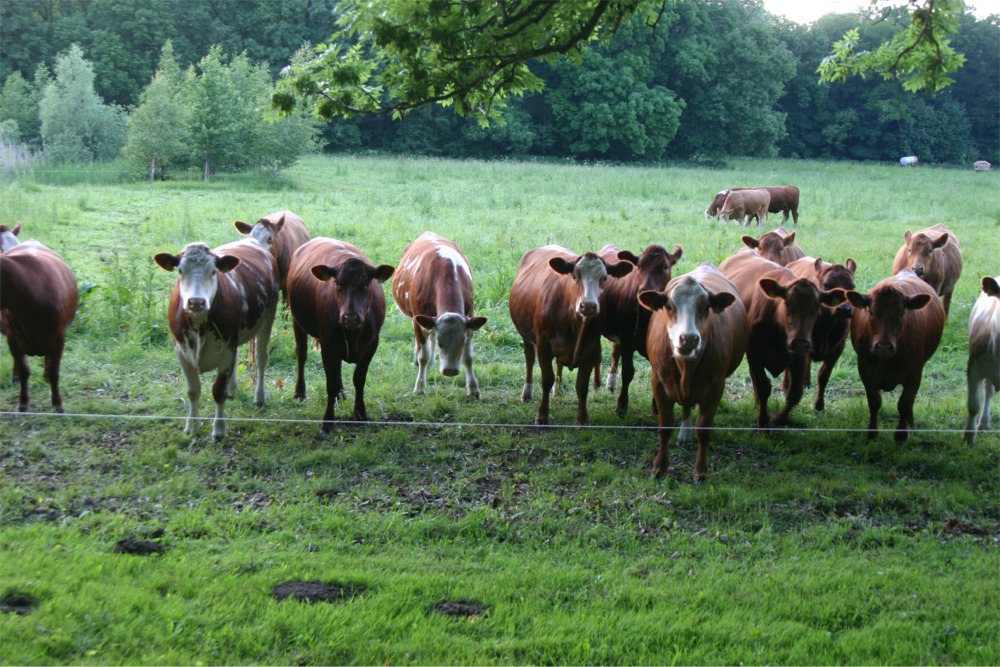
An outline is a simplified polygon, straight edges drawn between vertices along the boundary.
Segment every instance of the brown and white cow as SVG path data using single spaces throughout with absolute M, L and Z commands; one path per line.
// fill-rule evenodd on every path
M 221 440 L 225 432 L 225 401 L 235 396 L 237 377 L 237 348 L 252 339 L 256 341 L 256 379 L 255 404 L 260 407 L 266 402 L 264 376 L 268 358 L 268 346 L 279 294 L 276 267 L 271 254 L 255 240 L 242 240 L 213 248 L 199 242 L 187 244 L 179 254 L 159 253 L 154 256 L 155 263 L 167 271 L 177 270 L 179 275 L 171 294 L 168 308 L 169 326 L 175 342 L 175 351 L 186 382 L 190 405 L 184 433 L 197 433 L 201 390 L 200 373 L 217 370 L 212 393 L 216 406 L 212 435 L 215 440 Z
M 646 335 L 651 313 L 639 304 L 637 297 L 641 291 L 662 291 L 670 280 L 672 268 L 682 256 L 682 247 L 676 244 L 671 254 L 659 245 L 649 245 L 639 256 L 608 243 L 597 255 L 609 264 L 622 260 L 630 262 L 637 267 L 621 279 L 608 282 L 602 295 L 604 313 L 602 335 L 612 341 L 612 362 L 607 381 L 608 390 L 613 392 L 616 388 L 618 364 L 622 363 L 622 384 L 615 410 L 620 417 L 627 412 L 629 401 L 629 387 L 635 375 L 634 358 L 635 351 L 647 358 Z
M 21 230 L 19 224 L 12 230 L 0 225 L 0 236 L 4 237 L 4 249 L 0 256 L 0 330 L 6 338 L 13 360 L 14 375 L 21 385 L 17 409 L 23 412 L 29 409 L 28 383 L 30 372 L 26 356 L 44 356 L 44 377 L 50 385 L 53 411 L 63 412 L 62 399 L 59 388 L 60 365 L 64 350 L 67 329 L 75 317 L 78 301 L 78 291 L 74 274 L 56 253 L 34 240 L 16 244 L 16 233 Z
M 967 404 L 968 414 L 964 437 L 966 442 L 973 443 L 977 429 L 983 431 L 989 429 L 991 424 L 991 405 L 993 397 L 1000 388 L 1000 276 L 995 278 L 987 276 L 981 279 L 982 291 L 972 309 L 968 328 L 969 338 L 969 357 L 967 368 L 968 399 Z
M 946 314 L 950 311 L 952 295 L 961 273 L 963 264 L 962 254 L 957 238 L 944 224 L 938 224 L 912 234 L 908 229 L 905 233 L 903 245 L 897 253 L 893 263 L 892 273 L 895 274 L 906 269 L 910 269 L 931 286 L 941 298 Z
M 664 291 L 642 291 L 638 297 L 639 302 L 653 313 L 647 332 L 647 348 L 652 369 L 652 382 L 659 427 L 659 450 L 652 470 L 657 477 L 663 476 L 668 470 L 670 438 L 675 425 L 674 406 L 680 404 L 682 412 L 682 425 L 678 442 L 689 440 L 691 410 L 697 405 L 698 415 L 696 433 L 698 448 L 694 470 L 695 481 L 701 481 L 707 473 L 708 446 L 715 414 L 724 392 L 726 379 L 740 366 L 748 344 L 749 326 L 746 310 L 738 295 L 738 288 L 711 263 L 704 263 L 693 271 L 672 279 Z
M 473 371 L 472 334 L 487 323 L 487 318 L 473 316 L 473 290 L 471 269 L 465 256 L 453 241 L 431 232 L 425 232 L 405 248 L 393 277 L 392 290 L 394 299 L 401 312 L 412 321 L 415 339 L 415 360 L 418 372 L 413 394 L 425 393 L 427 369 L 434 357 L 436 343 L 439 350 L 439 371 L 446 377 L 458 376 L 460 366 L 464 367 L 467 395 L 476 397 L 480 395 L 479 385 Z
M 590 374 L 599 363 L 601 354 L 600 342 L 602 328 L 600 302 L 609 277 L 622 278 L 632 271 L 634 265 L 627 261 L 610 264 L 593 252 L 577 255 L 560 246 L 550 245 L 528 251 L 521 259 L 509 298 L 509 308 L 513 322 L 524 342 L 526 378 L 521 401 L 531 401 L 533 392 L 533 367 L 537 355 L 542 377 L 542 392 L 535 423 L 548 425 L 550 395 L 555 382 L 553 359 L 571 369 L 578 369 L 576 384 L 578 401 L 576 423 L 584 426 L 589 420 L 586 404 Z
M 805 254 L 801 247 L 795 242 L 796 232 L 789 233 L 785 228 L 780 227 L 775 230 L 765 233 L 758 239 L 748 235 L 742 236 L 742 242 L 749 248 L 753 250 L 763 257 L 780 265 L 784 266 L 795 260 L 802 258 Z
M 276 261 L 280 289 L 287 303 L 287 277 L 292 255 L 297 248 L 309 240 L 310 236 L 304 221 L 296 214 L 288 210 L 284 210 L 262 217 L 254 225 L 238 220 L 233 223 L 239 232 L 255 239 L 271 252 Z
M 757 189 L 767 190 L 770 196 L 768 208 L 769 213 L 783 213 L 783 225 L 788 219 L 790 213 L 793 218 L 793 222 L 797 224 L 800 190 L 795 186 L 766 186 L 768 187 L 745 188 L 731 188 L 718 192 L 705 212 L 706 218 L 712 218 L 717 216 L 724 203 L 726 198 L 731 192 L 740 190 Z
M 18 222 L 12 228 L 4 224 L 0 224 L 0 254 L 19 244 L 18 236 L 22 228 L 22 223 Z
M 904 441 L 914 424 L 913 405 L 920 386 L 924 366 L 936 350 L 942 336 L 946 315 L 942 304 L 935 291 L 913 271 L 907 269 L 882 280 L 867 295 L 851 290 L 847 295 L 855 310 L 852 320 L 851 337 L 857 356 L 859 374 L 865 389 L 869 409 L 868 438 L 875 439 L 878 431 L 878 415 L 882 402 L 881 392 L 903 385 L 897 406 L 899 419 L 894 436 L 897 441 Z
M 810 368 L 811 362 L 822 362 L 817 378 L 817 389 L 814 407 L 817 411 L 823 411 L 825 407 L 825 391 L 832 373 L 833 368 L 844 350 L 850 329 L 850 321 L 853 311 L 849 302 L 845 301 L 836 307 L 823 306 L 814 324 L 811 337 L 811 345 L 805 371 L 804 384 L 809 385 Z M 789 263 L 786 267 L 798 277 L 812 280 L 820 290 L 832 291 L 839 288 L 847 291 L 855 289 L 856 262 L 849 257 L 844 264 L 832 264 L 819 258 L 805 257 Z M 790 382 L 786 373 L 785 391 Z
M 375 266 L 360 250 L 348 242 L 322 237 L 317 237 L 300 246 L 293 255 L 288 278 L 288 296 L 296 345 L 297 373 L 295 398 L 306 399 L 306 387 L 304 373 L 309 336 L 316 338 L 319 344 L 326 378 L 327 400 L 321 431 L 331 430 L 335 403 L 343 395 L 342 362 L 354 363 L 353 384 L 355 391 L 353 420 L 368 420 L 364 398 L 364 390 L 368 369 L 380 342 L 380 332 L 386 313 L 385 295 L 381 284 L 392 276 L 395 267 L 388 265 Z
M 814 325 L 823 306 L 839 306 L 845 299 L 844 290 L 822 290 L 809 279 L 798 277 L 788 269 L 761 257 L 749 249 L 745 249 L 723 261 L 719 268 L 738 288 L 750 321 L 750 338 L 747 351 L 747 359 L 757 405 L 757 427 L 763 430 L 772 421 L 777 426 L 786 425 L 790 411 L 801 399 Z M 767 373 L 775 377 L 787 370 L 790 378 L 783 408 L 770 416 L 766 406 L 772 389 Z
M 741 224 L 748 225 L 756 217 L 758 225 L 766 222 L 770 200 L 770 195 L 766 189 L 752 189 L 738 190 L 734 189 L 726 198 L 719 211 L 719 220 L 734 220 Z

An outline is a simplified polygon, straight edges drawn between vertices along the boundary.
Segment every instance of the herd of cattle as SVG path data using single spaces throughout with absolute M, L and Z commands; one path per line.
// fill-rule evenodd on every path
M 676 427 L 674 408 L 681 406 L 680 442 L 697 441 L 695 480 L 705 477 L 710 431 L 729 376 L 747 359 L 756 402 L 758 428 L 784 425 L 810 381 L 811 361 L 819 362 L 814 408 L 823 411 L 825 388 L 850 336 L 869 407 L 868 438 L 875 438 L 883 392 L 902 385 L 895 438 L 903 441 L 914 424 L 913 408 L 924 366 L 939 344 L 963 261 L 958 239 L 941 224 L 905 236 L 889 275 L 866 294 L 854 289 L 855 260 L 834 264 L 806 255 L 785 228 L 743 239 L 746 247 L 717 265 L 707 262 L 680 276 L 672 275 L 683 249 L 650 245 L 639 256 L 611 245 L 579 255 L 555 244 L 527 251 L 520 261 L 509 299 L 510 317 L 524 342 L 525 380 L 521 400 L 532 401 L 536 358 L 542 374 L 536 424 L 548 424 L 550 398 L 564 367 L 576 370 L 577 424 L 588 424 L 587 399 L 590 377 L 600 386 L 601 339 L 613 343 L 608 386 L 614 392 L 621 362 L 621 390 L 615 407 L 619 415 L 626 413 L 636 351 L 649 360 L 652 369 L 653 405 L 660 429 L 654 472 L 661 477 L 669 466 L 669 442 Z M 394 301 L 413 324 L 417 373 L 414 393 L 425 391 L 428 368 L 437 353 L 441 374 L 456 377 L 463 367 L 468 395 L 480 395 L 473 369 L 472 335 L 487 322 L 473 313 L 472 271 L 464 254 L 454 242 L 428 231 L 406 246 L 398 266 L 376 265 L 351 243 L 324 237 L 311 238 L 303 220 L 290 211 L 279 211 L 250 224 L 236 221 L 237 230 L 248 237 L 215 248 L 191 242 L 178 254 L 155 254 L 156 265 L 179 274 L 169 300 L 169 324 L 190 401 L 185 433 L 197 430 L 202 372 L 218 370 L 212 393 L 216 407 L 212 433 L 217 440 L 225 435 L 225 402 L 236 394 L 237 347 L 253 340 L 256 369 L 256 404 L 263 405 L 269 340 L 280 294 L 292 315 L 297 367 L 295 398 L 306 398 L 304 369 L 310 336 L 318 342 L 326 378 L 327 401 L 321 429 L 332 428 L 335 403 L 344 396 L 342 363 L 353 364 L 354 420 L 368 420 L 363 391 L 387 310 L 382 284 L 391 278 Z M 20 222 L 12 228 L 0 224 L 0 329 L 6 335 L 20 384 L 18 411 L 29 409 L 27 355 L 43 356 L 54 410 L 62 412 L 58 373 L 67 330 L 78 306 L 75 275 L 54 252 L 34 240 L 19 242 Z M 967 442 L 990 425 L 990 402 L 1000 382 L 1000 278 L 985 277 L 969 323 Z M 784 187 L 720 191 L 706 215 L 751 215 L 746 194 L 764 193 L 751 214 L 781 212 L 797 221 L 798 188 Z M 784 404 L 777 413 L 768 413 L 769 376 L 783 375 Z M 691 412 L 698 407 L 696 428 L 692 428 Z

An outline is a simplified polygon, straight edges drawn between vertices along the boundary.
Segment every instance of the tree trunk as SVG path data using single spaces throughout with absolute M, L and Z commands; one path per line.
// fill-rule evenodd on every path
M 155 175 L 155 156 L 151 158 L 150 170 L 149 175 L 150 184 L 152 185 L 154 181 Z

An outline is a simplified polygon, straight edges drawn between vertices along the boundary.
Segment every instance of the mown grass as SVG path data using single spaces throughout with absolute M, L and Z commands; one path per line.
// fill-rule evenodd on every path
M 610 663 L 991 664 L 999 663 L 1000 441 L 995 430 L 964 446 L 966 325 L 981 275 L 1000 273 L 1000 209 L 996 174 L 821 162 L 736 160 L 719 169 L 342 157 L 310 159 L 278 180 L 221 177 L 207 186 L 188 178 L 156 185 L 4 179 L 0 218 L 59 251 L 87 289 L 62 364 L 67 417 L 4 414 L 0 423 L 0 597 L 26 595 L 37 603 L 31 614 L 0 616 L 0 659 L 4 664 L 385 663 L 409 664 Z M 929 364 L 917 403 L 917 430 L 904 445 L 891 440 L 898 390 L 886 397 L 878 440 L 864 440 L 867 409 L 852 350 L 846 351 L 828 389 L 827 412 L 814 413 L 809 396 L 792 414 L 795 428 L 757 434 L 746 368 L 734 374 L 718 417 L 707 484 L 692 485 L 693 447 L 674 447 L 671 474 L 658 482 L 648 474 L 655 450 L 647 364 L 639 361 L 630 414 L 619 420 L 608 392 L 591 393 L 591 429 L 532 427 L 535 406 L 520 403 L 524 356 L 506 310 L 506 294 L 523 251 L 554 241 L 580 252 L 612 242 L 638 252 L 651 242 L 685 248 L 679 271 L 735 253 L 746 229 L 703 219 L 702 210 L 722 186 L 795 183 L 803 190 L 798 240 L 808 253 L 833 260 L 857 259 L 860 290 L 886 276 L 903 233 L 943 221 L 960 237 L 966 262 L 941 347 Z M 244 371 L 225 442 L 183 436 L 183 385 L 166 329 L 165 304 L 174 277 L 154 267 L 151 255 L 199 239 L 214 245 L 233 239 L 232 219 L 250 220 L 285 207 L 301 214 L 314 234 L 351 240 L 377 262 L 396 263 L 405 244 L 429 228 L 461 244 L 475 272 L 478 310 L 491 320 L 475 341 L 482 401 L 466 399 L 461 381 L 433 376 L 427 397 L 414 397 L 410 324 L 392 307 L 366 390 L 373 425 L 342 424 L 327 438 L 317 434 L 325 397 L 318 354 L 309 357 L 307 401 L 293 401 L 294 351 L 287 312 L 276 323 L 268 372 L 269 402 L 261 411 L 252 406 L 250 373 Z M 281 582 L 316 579 L 365 590 L 336 604 L 275 601 L 270 590 Z M 146 558 L 113 552 L 125 538 L 155 540 L 166 551 Z M 486 611 L 453 619 L 432 610 L 442 600 L 476 602 Z M 553 408 L 553 424 L 573 422 L 573 373 Z M 48 393 L 36 361 L 31 389 L 34 408 L 48 410 Z M 0 405 L 14 406 L 17 387 L 3 382 Z M 2 356 L 0 377 L 9 378 L 11 362 Z

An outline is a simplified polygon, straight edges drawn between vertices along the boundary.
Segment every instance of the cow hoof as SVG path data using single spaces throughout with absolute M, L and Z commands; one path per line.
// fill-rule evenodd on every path
M 825 410 L 825 403 L 822 401 L 817 401 L 814 405 L 814 407 L 816 411 L 821 412 Z
M 908 436 L 908 431 L 904 429 L 900 429 L 895 431 L 894 436 L 894 440 L 897 442 L 903 442 L 907 440 Z
M 294 400 L 302 401 L 306 401 L 306 396 L 305 392 L 300 393 L 296 392 L 293 397 Z

